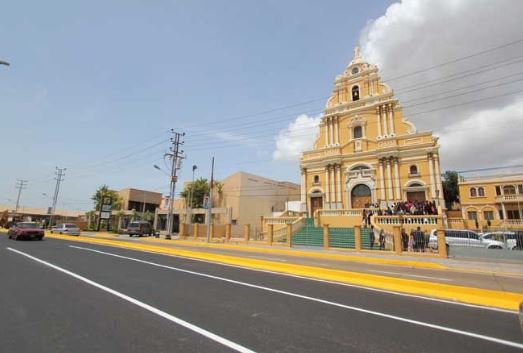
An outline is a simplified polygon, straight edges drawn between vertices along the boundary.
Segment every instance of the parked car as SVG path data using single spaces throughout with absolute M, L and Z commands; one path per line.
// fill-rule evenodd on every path
M 70 235 L 74 235 L 78 236 L 80 235 L 80 231 L 79 227 L 75 224 L 70 224 L 64 223 L 66 224 L 58 224 L 52 227 L 51 229 L 51 233 L 65 234 Z
M 474 247 L 492 249 L 504 249 L 504 243 L 493 239 L 484 240 L 478 233 L 468 230 L 464 230 L 448 229 L 444 231 L 445 235 L 446 245 L 449 247 L 457 246 L 466 247 Z M 430 233 L 429 240 L 429 247 L 436 249 L 438 248 L 437 241 L 436 231 L 435 229 Z
M 515 249 L 521 248 L 521 244 L 518 248 L 518 244 L 517 240 L 518 236 L 517 232 L 505 231 L 497 231 L 495 232 L 489 232 L 482 235 L 483 239 L 487 241 L 495 240 L 503 243 L 505 248 L 512 250 L 517 250 Z M 521 243 L 521 239 L 520 242 Z
M 38 224 L 34 222 L 20 222 L 15 224 L 8 230 L 8 238 L 17 240 L 24 239 L 33 239 L 42 240 L 44 237 L 44 229 L 40 228 Z
M 130 223 L 129 224 L 127 228 L 127 232 L 131 237 L 135 235 L 140 236 L 149 236 L 154 235 L 154 231 L 152 227 L 149 222 L 145 221 L 134 221 Z

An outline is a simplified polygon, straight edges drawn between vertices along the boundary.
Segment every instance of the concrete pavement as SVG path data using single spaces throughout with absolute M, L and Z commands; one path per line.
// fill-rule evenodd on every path
M 0 294 L 0 339 L 3 352 L 164 352 L 168 351 L 207 352 L 251 351 L 260 352 L 462 352 L 474 350 L 480 352 L 514 352 L 523 350 L 523 342 L 516 314 L 512 313 L 410 297 L 322 282 L 186 259 L 99 245 L 51 239 L 29 242 L 14 242 L 0 236 L 0 278 L 3 284 Z M 162 312 L 194 326 L 187 327 L 164 318 Z M 137 303 L 147 304 L 157 312 L 148 310 Z M 132 302 L 114 294 L 119 293 L 136 301 Z M 206 336 L 206 332 L 215 335 L 213 339 Z

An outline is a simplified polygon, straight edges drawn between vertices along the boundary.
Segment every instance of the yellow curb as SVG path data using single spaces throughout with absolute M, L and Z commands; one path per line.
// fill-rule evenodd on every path
M 259 253 L 286 255 L 300 257 L 316 258 L 330 260 L 386 265 L 400 266 L 418 268 L 444 270 L 449 268 L 439 263 L 395 259 L 391 259 L 368 257 L 353 256 L 344 254 L 322 253 L 318 253 L 296 250 L 287 250 L 273 247 L 269 248 L 254 247 L 246 245 L 236 245 L 217 243 L 207 243 L 184 240 L 168 240 L 153 238 L 144 238 L 144 240 L 156 243 L 174 244 L 187 247 L 192 247 L 190 246 L 228 249 Z
M 186 257 L 196 259 L 238 266 L 324 280 L 392 291 L 435 298 L 464 303 L 516 311 L 519 307 L 519 303 L 523 301 L 523 293 L 505 292 L 460 286 L 382 276 L 293 264 L 284 264 L 277 262 L 206 253 L 170 248 L 112 240 L 81 237 L 70 237 L 54 235 L 50 235 L 49 238 L 102 245 L 149 252 Z

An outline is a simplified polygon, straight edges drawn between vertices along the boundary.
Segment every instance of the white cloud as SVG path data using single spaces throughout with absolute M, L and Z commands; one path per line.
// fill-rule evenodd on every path
M 521 130 L 523 93 L 509 94 L 518 91 L 523 91 L 523 80 L 511 82 L 523 78 L 523 60 L 517 61 L 523 51 L 522 42 L 444 65 L 438 65 L 522 39 L 520 20 L 523 16 L 523 1 L 507 0 L 440 0 L 436 1 L 416 0 L 404 0 L 389 6 L 384 15 L 367 23 L 361 34 L 360 41 L 363 57 L 369 62 L 378 65 L 382 79 L 393 89 L 402 106 L 405 117 L 414 122 L 419 131 L 433 130 L 436 136 L 441 136 L 442 153 L 441 157 L 443 169 L 477 168 L 517 163 L 521 158 L 521 149 L 514 145 L 517 140 L 516 131 Z M 311 147 L 314 141 L 314 134 L 304 135 L 296 130 L 308 124 L 309 118 L 316 128 L 321 118 L 299 117 L 278 135 L 274 159 L 297 161 L 302 151 Z M 519 125 L 519 129 L 508 128 L 509 124 Z M 516 58 L 510 65 L 505 61 Z M 428 83 L 435 83 L 428 87 L 422 87 Z
M 509 163 L 520 158 L 521 150 L 513 147 L 515 132 L 509 128 L 493 127 L 493 123 L 505 124 L 503 119 L 523 120 L 520 103 L 513 103 L 523 101 L 523 94 L 508 94 L 517 91 L 523 91 L 523 81 L 507 83 L 521 77 L 523 62 L 502 65 L 497 68 L 477 72 L 479 67 L 521 56 L 523 43 L 508 46 L 480 55 L 412 75 L 404 76 L 410 73 L 522 39 L 520 19 L 523 14 L 523 1 L 499 0 L 450 0 L 444 1 L 404 0 L 390 6 L 383 16 L 370 22 L 362 32 L 360 43 L 364 58 L 379 66 L 381 76 L 394 89 L 404 108 L 404 114 L 418 126 L 419 130 L 431 129 L 441 137 L 443 167 L 462 169 L 463 164 L 476 168 Z M 407 90 L 406 87 L 425 83 L 471 70 L 475 73 L 471 75 L 425 88 Z M 496 84 L 497 87 L 427 103 L 432 99 L 485 87 Z M 450 105 L 457 105 L 449 110 L 444 108 Z M 461 87 L 465 89 L 446 94 Z M 429 113 L 422 113 L 428 110 L 435 110 Z M 466 102 L 479 101 L 472 104 Z M 507 76 L 511 78 L 498 79 Z M 419 99 L 428 96 L 432 98 Z
M 514 103 L 499 109 L 492 109 L 479 111 L 462 120 L 444 128 L 441 134 L 441 152 L 444 163 L 453 169 L 462 170 L 473 169 L 484 166 L 514 165 L 523 163 L 523 156 L 521 149 L 521 132 L 523 128 L 523 98 Z
M 276 139 L 276 149 L 273 153 L 273 158 L 277 160 L 298 161 L 302 152 L 312 148 L 314 141 L 318 134 L 319 130 L 320 117 L 313 117 L 303 114 L 294 119 L 296 120 L 290 123 L 288 127 L 280 131 Z

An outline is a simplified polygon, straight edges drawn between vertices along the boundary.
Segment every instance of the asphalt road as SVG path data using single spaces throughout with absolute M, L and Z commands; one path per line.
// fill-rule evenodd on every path
M 180 258 L 129 250 L 49 239 L 42 241 L 13 241 L 0 234 L 0 352 L 9 352 L 258 352 L 523 352 L 523 336 L 515 313 L 473 307 L 405 296 Z

